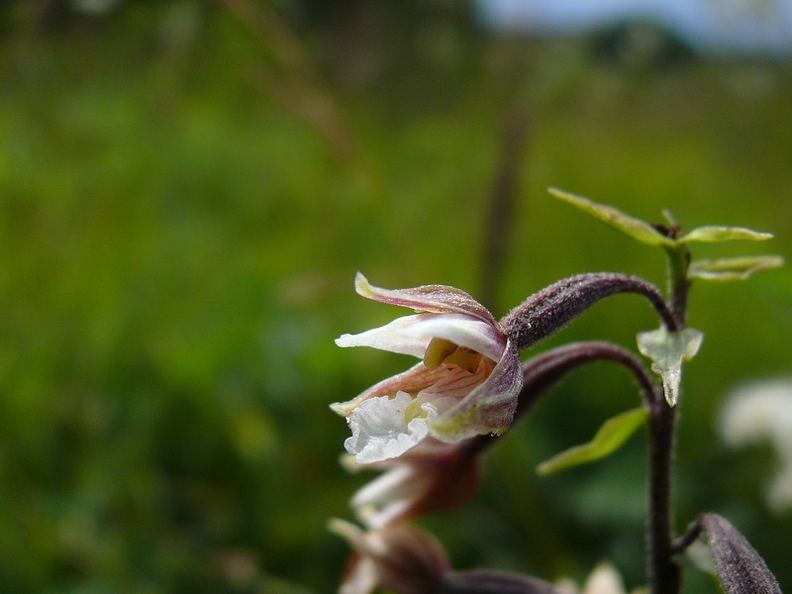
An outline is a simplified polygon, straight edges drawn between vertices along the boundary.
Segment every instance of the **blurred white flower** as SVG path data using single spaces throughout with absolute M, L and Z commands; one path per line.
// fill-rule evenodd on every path
M 620 572 L 608 561 L 601 561 L 592 571 L 586 579 L 582 589 L 572 580 L 568 579 L 563 579 L 555 583 L 555 587 L 558 592 L 562 594 L 627 594 Z M 632 594 L 646 594 L 645 589 L 641 588 L 632 589 Z
M 584 587 L 583 594 L 626 594 L 623 582 L 620 573 L 616 570 L 614 566 L 607 562 L 601 562 L 595 568 L 589 576 Z
M 762 381 L 748 384 L 734 389 L 726 400 L 720 419 L 720 429 L 726 443 L 734 447 L 765 442 L 770 443 L 778 456 L 779 468 L 768 488 L 767 497 L 770 508 L 777 512 L 792 509 L 792 378 Z

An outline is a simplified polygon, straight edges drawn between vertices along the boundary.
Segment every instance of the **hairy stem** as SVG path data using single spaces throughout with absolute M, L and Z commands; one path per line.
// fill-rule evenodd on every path
M 650 376 L 640 361 L 631 353 L 614 344 L 603 342 L 592 341 L 575 343 L 556 348 L 535 357 L 526 362 L 523 367 L 524 379 L 523 387 L 519 395 L 514 422 L 528 414 L 539 400 L 543 396 L 568 374 L 581 365 L 597 361 L 611 361 L 623 366 L 632 373 L 647 405 L 651 410 L 658 397 Z M 477 455 L 496 443 L 496 438 L 489 436 L 476 436 L 465 443 L 465 450 L 470 455 Z M 662 395 L 658 398 L 664 403 Z
M 679 567 L 673 562 L 672 529 L 673 524 L 672 509 L 672 484 L 676 415 L 676 409 L 668 406 L 660 395 L 651 410 L 649 426 L 650 438 L 650 455 L 648 541 L 649 556 L 648 563 L 649 582 L 652 594 L 678 594 L 681 583 Z
M 659 394 L 656 403 L 651 407 L 650 430 L 649 510 L 647 531 L 648 549 L 648 575 L 651 594 L 678 594 L 681 586 L 681 574 L 679 566 L 671 559 L 676 551 L 674 540 L 672 488 L 677 409 L 667 406 Z M 679 324 L 679 330 L 683 329 L 687 311 L 687 301 L 690 285 L 687 276 L 689 253 L 684 246 L 667 249 L 670 308 Z
M 582 274 L 570 277 L 553 284 L 533 295 L 506 315 L 500 322 L 504 333 L 513 340 L 520 351 L 555 333 L 591 306 L 605 298 L 618 293 L 636 293 L 647 298 L 658 314 L 664 326 L 670 331 L 679 330 L 679 324 L 674 314 L 667 305 L 661 293 L 655 286 L 640 278 L 617 273 L 603 273 Z

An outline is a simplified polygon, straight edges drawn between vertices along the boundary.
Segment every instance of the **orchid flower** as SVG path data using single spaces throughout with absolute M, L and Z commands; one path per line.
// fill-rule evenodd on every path
M 353 470 L 364 469 L 387 469 L 383 473 L 359 489 L 352 498 L 351 505 L 359 519 L 369 528 L 379 529 L 396 522 L 414 518 L 431 512 L 453 509 L 468 501 L 476 491 L 480 482 L 481 462 L 478 451 L 469 447 L 469 441 L 448 444 L 431 437 L 400 457 L 368 465 L 351 464 Z
M 345 334 L 335 341 L 341 347 L 365 346 L 418 357 L 422 361 L 406 371 L 378 383 L 350 401 L 331 405 L 333 410 L 346 418 L 353 435 L 345 441 L 345 447 L 358 463 L 367 464 L 398 457 L 431 436 L 450 444 L 480 434 L 500 434 L 507 429 L 513 418 L 522 381 L 522 373 L 517 349 L 488 310 L 465 292 L 449 286 L 431 285 L 407 289 L 389 290 L 371 286 L 363 275 L 358 272 L 355 288 L 360 295 L 379 302 L 407 307 L 421 313 L 398 318 L 385 326 L 354 335 Z
M 426 594 L 440 591 L 443 576 L 450 570 L 449 562 L 443 549 L 437 541 L 428 534 L 406 523 L 398 523 L 380 530 L 365 531 L 350 523 L 339 519 L 330 519 L 329 529 L 346 540 L 354 550 L 338 594 L 370 594 L 378 588 L 384 588 L 399 594 Z

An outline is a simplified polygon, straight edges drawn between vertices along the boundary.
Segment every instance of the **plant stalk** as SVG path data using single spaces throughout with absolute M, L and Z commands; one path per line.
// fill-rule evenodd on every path
M 648 580 L 651 594 L 678 594 L 681 587 L 681 569 L 674 561 L 674 527 L 672 486 L 677 409 L 667 406 L 660 388 L 650 409 L 649 511 L 647 531 L 648 547 Z M 687 276 L 689 252 L 683 244 L 667 250 L 669 285 L 669 305 L 681 331 L 684 326 L 687 310 L 687 301 L 690 285 Z
M 678 594 L 681 584 L 680 567 L 672 560 L 673 550 L 672 477 L 673 473 L 673 457 L 675 437 L 676 409 L 668 406 L 660 393 L 651 409 L 650 418 L 650 475 L 648 537 L 648 574 L 651 594 Z

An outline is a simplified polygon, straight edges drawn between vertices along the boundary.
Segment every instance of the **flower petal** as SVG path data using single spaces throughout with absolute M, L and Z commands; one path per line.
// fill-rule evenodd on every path
M 345 334 L 335 340 L 336 344 L 341 347 L 349 347 L 364 346 L 397 353 L 411 355 L 422 358 L 431 338 L 426 336 L 411 333 L 410 329 L 420 322 L 427 314 L 400 317 L 386 325 L 357 334 Z
M 385 472 L 361 488 L 353 497 L 350 503 L 360 521 L 370 529 L 378 529 L 432 512 L 456 508 L 470 499 L 476 491 L 480 482 L 481 462 L 477 452 L 467 449 L 465 441 L 453 444 L 442 442 L 430 436 L 416 447 L 397 458 L 354 468 L 388 468 Z
M 497 326 L 495 319 L 487 309 L 466 292 L 453 287 L 442 285 L 426 285 L 413 288 L 391 290 L 372 286 L 362 273 L 358 272 L 355 281 L 356 291 L 362 296 L 379 302 L 411 308 L 419 312 L 438 313 L 459 313 L 473 316 L 493 326 Z
M 369 483 L 363 486 L 352 498 L 351 505 L 362 522 L 368 527 L 377 529 L 385 526 L 395 519 L 404 515 L 414 503 L 415 493 L 421 494 L 431 479 L 430 474 L 418 472 L 418 467 L 408 464 L 404 464 L 391 468 Z
M 455 405 L 444 411 L 436 418 L 428 421 L 432 435 L 443 441 L 452 443 L 480 434 L 501 434 L 508 428 L 514 416 L 519 393 L 522 387 L 522 369 L 518 352 L 513 343 L 509 340 L 503 355 L 488 378 Z
M 428 368 L 422 363 L 418 363 L 410 369 L 381 381 L 369 388 L 353 399 L 342 403 L 334 403 L 329 406 L 334 412 L 346 417 L 362 403 L 370 398 L 395 394 L 399 391 L 411 393 L 417 393 L 440 381 L 447 371 L 444 367 Z
M 506 341 L 496 326 L 484 322 L 463 314 L 447 314 L 443 315 L 426 315 L 406 329 L 406 335 L 418 338 L 443 338 L 463 347 L 471 349 L 486 356 L 494 361 L 498 361 L 503 354 Z
M 338 346 L 344 347 L 365 346 L 397 353 L 423 357 L 427 347 L 432 338 L 442 338 L 485 355 L 494 361 L 500 359 L 505 347 L 505 340 L 497 327 L 470 316 L 462 314 L 419 314 L 398 318 L 384 326 L 353 335 L 345 333 L 335 341 Z
M 357 559 L 339 589 L 339 594 L 371 594 L 377 588 L 379 581 L 378 569 L 375 562 L 370 557 L 363 557 Z
M 419 405 L 423 414 L 407 421 L 407 409 L 413 402 L 413 398 L 405 392 L 399 392 L 393 399 L 385 396 L 371 398 L 361 403 L 347 418 L 353 435 L 345 441 L 345 447 L 350 454 L 354 454 L 357 463 L 366 464 L 397 457 L 423 441 L 429 434 L 427 422 L 439 415 L 438 406 L 440 401 L 452 399 L 440 399 L 434 402 L 424 402 Z

